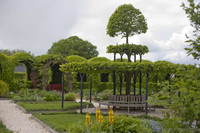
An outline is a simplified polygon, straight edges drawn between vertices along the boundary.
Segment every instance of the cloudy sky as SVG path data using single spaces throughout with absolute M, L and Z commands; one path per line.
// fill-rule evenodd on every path
M 185 42 L 186 39 L 185 34 L 192 37 L 192 32 L 193 30 L 187 17 L 184 11 L 180 6 L 182 2 L 186 2 L 186 0 L 175 0 L 171 1 L 167 0 L 0 0 L 0 49 L 22 49 L 28 51 L 36 55 L 46 54 L 49 48 L 51 47 L 53 42 L 70 37 L 71 36 L 76 35 L 83 39 L 88 41 L 97 46 L 99 52 L 99 56 L 103 56 L 112 59 L 114 55 L 106 53 L 106 47 L 111 44 L 113 45 L 125 43 L 125 39 L 121 39 L 121 37 L 116 37 L 112 38 L 106 35 L 106 29 L 109 18 L 118 6 L 124 4 L 131 4 L 136 8 L 140 9 L 147 20 L 148 28 L 147 33 L 131 37 L 129 40 L 130 43 L 146 45 L 149 47 L 150 52 L 144 56 L 144 59 L 151 60 L 151 61 L 164 60 L 171 61 L 175 63 L 193 64 L 195 62 L 199 64 L 199 61 L 194 61 L 192 57 L 188 57 L 184 48 L 189 45 Z

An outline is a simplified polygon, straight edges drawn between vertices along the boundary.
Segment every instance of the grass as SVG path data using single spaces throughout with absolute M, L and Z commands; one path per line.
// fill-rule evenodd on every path
M 80 103 L 74 102 L 64 102 L 64 107 L 62 110 L 61 104 L 62 106 L 61 102 L 57 102 L 59 101 L 55 102 L 30 102 L 32 103 L 28 102 L 19 102 L 18 105 L 19 105 L 25 109 L 27 111 L 52 111 L 67 110 L 79 109 L 80 107 Z M 93 105 L 89 103 L 83 102 L 83 108 L 86 108 L 88 104 L 89 107 L 93 106 Z
M 13 133 L 13 132 L 9 130 L 5 127 L 1 121 L 0 122 L 0 133 Z
M 85 114 L 79 114 L 70 112 L 70 113 L 69 115 L 66 111 L 65 113 L 47 113 L 37 114 L 33 114 L 34 116 L 42 121 L 50 127 L 59 132 L 65 132 L 68 126 L 73 123 L 81 122 L 85 122 Z M 91 115 L 90 116 L 90 117 L 92 121 L 95 120 L 95 114 Z

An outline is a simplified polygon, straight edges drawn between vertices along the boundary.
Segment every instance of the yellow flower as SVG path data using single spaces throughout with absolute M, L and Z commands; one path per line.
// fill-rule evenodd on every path
M 89 113 L 87 113 L 86 118 L 86 125 L 90 125 L 90 117 Z
M 103 117 L 101 113 L 100 112 L 98 122 L 101 123 L 102 123 L 102 121 Z
M 113 124 L 114 121 L 113 116 L 113 111 L 111 107 L 110 106 L 109 115 L 109 120 L 110 124 Z
M 97 105 L 96 116 L 96 121 L 99 121 L 99 117 L 100 113 L 99 107 Z

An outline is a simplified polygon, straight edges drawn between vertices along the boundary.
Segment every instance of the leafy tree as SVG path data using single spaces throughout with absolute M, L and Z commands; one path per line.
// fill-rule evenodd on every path
M 90 42 L 82 40 L 82 39 L 76 36 L 72 36 L 66 39 L 62 39 L 57 42 L 53 43 L 52 47 L 48 50 L 48 54 L 51 54 L 60 55 L 64 57 L 72 55 L 77 55 L 87 58 L 85 59 L 89 59 L 98 56 L 98 54 L 97 47 L 91 44 Z
M 186 48 L 184 49 L 187 51 L 188 55 L 192 55 L 194 58 L 195 59 L 199 60 L 200 58 L 200 3 L 196 4 L 195 4 L 194 0 L 188 0 L 189 4 L 189 6 L 186 6 L 183 2 L 182 6 L 186 13 L 191 23 L 191 25 L 194 29 L 194 36 L 193 34 L 194 38 L 195 39 L 192 39 L 188 37 L 187 36 L 188 40 L 186 42 L 190 43 L 190 46 L 192 47 Z
M 146 33 L 147 29 L 147 24 L 145 18 L 142 13 L 141 13 L 139 9 L 134 8 L 131 4 L 126 4 L 119 6 L 111 16 L 109 19 L 109 21 L 107 27 L 107 33 L 110 37 L 114 37 L 120 35 L 122 35 L 122 39 L 124 37 L 126 37 L 126 43 L 128 43 L 128 37 L 132 36 L 137 34 Z

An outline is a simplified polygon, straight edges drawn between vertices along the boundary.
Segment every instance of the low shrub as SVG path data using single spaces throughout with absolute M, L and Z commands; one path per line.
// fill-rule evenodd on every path
M 44 99 L 46 101 L 54 101 L 54 99 L 52 95 L 48 94 L 47 94 Z
M 145 123 L 142 119 L 136 118 L 134 118 L 130 116 L 120 115 L 114 115 L 114 121 L 112 125 L 112 129 L 113 133 L 133 133 L 152 132 L 151 128 L 148 128 L 148 125 L 146 125 L 146 121 Z M 91 121 L 91 124 L 87 127 L 83 121 L 81 122 L 73 123 L 70 125 L 68 127 L 67 131 L 71 133 L 75 133 L 79 132 L 80 133 L 84 133 L 88 130 L 91 132 L 99 132 L 99 127 L 102 132 L 109 133 L 111 129 L 111 123 L 110 125 L 108 116 L 104 116 L 104 117 L 101 124 L 96 121 Z
M 72 92 L 70 92 L 66 94 L 65 95 L 64 97 L 65 101 L 76 101 L 76 94 Z
M 6 97 L 9 92 L 9 88 L 7 84 L 1 80 L 0 81 L 0 97 Z
M 105 90 L 101 93 L 97 93 L 95 96 L 95 100 L 98 101 L 108 101 L 110 96 L 111 94 L 112 96 L 112 94 L 111 90 L 107 90 L 109 89 Z

